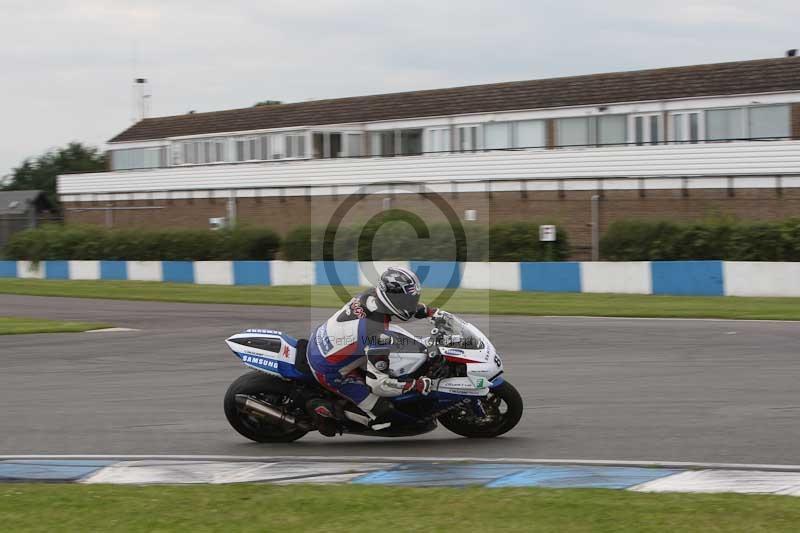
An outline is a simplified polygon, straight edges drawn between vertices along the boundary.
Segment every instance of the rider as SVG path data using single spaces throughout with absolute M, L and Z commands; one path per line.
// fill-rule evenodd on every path
M 392 339 L 386 332 L 392 317 L 405 321 L 430 317 L 437 310 L 419 303 L 421 287 L 417 275 L 409 269 L 402 267 L 390 267 L 381 274 L 378 286 L 355 296 L 324 323 L 311 332 L 308 348 L 308 361 L 318 382 L 328 389 L 348 399 L 358 406 L 367 416 L 353 416 L 376 431 L 389 426 L 393 406 L 388 398 L 414 390 L 426 396 L 431 391 L 432 381 L 427 376 L 402 382 L 389 376 L 389 349 Z M 333 404 L 323 398 L 311 401 L 310 409 L 315 413 L 320 433 L 330 436 L 335 435 L 337 427 Z M 366 381 L 363 373 L 366 367 Z

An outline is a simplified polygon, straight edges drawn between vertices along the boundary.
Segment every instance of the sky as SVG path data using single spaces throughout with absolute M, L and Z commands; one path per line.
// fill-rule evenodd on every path
M 463 0 L 264 0 L 258 1 L 150 0 L 0 0 L 0 179 L 25 159 L 76 140 L 105 149 L 105 141 L 132 124 L 134 115 L 133 77 L 148 78 L 152 95 L 150 117 L 243 107 L 268 99 L 286 102 L 495 82 L 728 61 L 780 57 L 790 48 L 800 48 L 800 0 L 727 1 L 719 0 L 682 1 L 622 0 L 583 1 Z

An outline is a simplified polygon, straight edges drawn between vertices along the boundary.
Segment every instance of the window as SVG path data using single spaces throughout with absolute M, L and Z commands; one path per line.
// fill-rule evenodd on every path
M 460 126 L 457 128 L 458 132 L 458 147 L 459 151 L 470 151 L 479 149 L 478 144 L 478 126 Z
M 227 154 L 226 156 L 227 148 L 227 140 L 223 139 L 219 139 L 214 142 L 215 150 L 214 149 L 215 158 L 215 162 L 223 162 L 227 161 Z
M 697 110 L 692 112 L 679 112 L 670 114 L 669 121 L 669 138 L 670 142 L 691 143 L 696 143 L 704 139 L 702 113 Z
M 429 128 L 426 132 L 427 137 L 425 151 L 428 152 L 447 152 L 451 151 L 451 135 L 449 127 L 445 127 L 441 128 Z
M 568 118 L 558 119 L 556 128 L 557 138 L 557 145 L 562 147 L 577 146 L 584 146 L 589 145 L 589 118 L 581 117 L 576 118 Z
M 596 126 L 596 144 L 601 146 L 606 145 L 612 145 L 625 144 L 627 141 L 627 117 L 624 115 L 607 115 L 595 117 Z M 590 138 L 591 144 L 595 144 L 595 142 Z M 590 121 L 590 131 L 592 126 Z
M 220 162 L 224 162 L 224 145 L 225 141 L 221 139 L 208 139 L 210 140 L 194 141 L 197 146 L 197 156 L 196 163 L 199 164 Z
M 518 148 L 536 148 L 546 146 L 545 126 L 545 122 L 541 120 L 530 120 L 528 121 L 521 121 L 516 124 L 516 132 L 514 146 Z
M 376 156 L 391 156 L 395 155 L 395 134 L 394 130 L 374 132 L 371 135 L 371 155 Z
M 413 155 L 418 155 L 422 153 L 423 149 L 422 141 L 423 137 L 423 129 L 404 129 L 402 130 L 389 130 L 370 133 L 371 148 L 370 153 L 374 156 Z
M 290 134 L 285 136 L 286 158 L 302 158 L 306 157 L 305 152 L 305 146 L 306 136 L 303 134 Z
M 313 149 L 313 158 L 321 158 L 325 157 L 325 141 L 323 133 L 313 133 L 312 137 Z
M 706 117 L 707 139 L 712 141 L 717 140 L 730 140 L 746 138 L 745 131 L 744 109 L 740 108 L 732 108 L 730 109 L 722 109 L 710 110 L 706 112 Z
M 114 150 L 111 151 L 111 164 L 112 170 L 121 170 L 145 168 L 156 168 L 166 166 L 166 147 L 155 147 L 153 148 L 138 148 Z
M 407 129 L 405 130 L 399 130 L 400 144 L 400 154 L 405 155 L 418 155 L 422 153 L 422 129 Z
M 253 136 L 235 138 L 234 142 L 235 146 L 235 159 L 237 162 L 262 160 L 268 158 L 268 151 L 264 153 L 264 142 L 261 137 Z
M 345 140 L 346 144 L 345 151 L 346 155 L 350 157 L 358 157 L 364 155 L 363 144 L 363 135 L 359 133 L 347 133 L 345 136 Z
M 638 145 L 651 144 L 657 144 L 663 140 L 663 131 L 662 118 L 661 114 L 645 114 L 631 115 L 630 120 L 632 124 L 632 129 L 633 135 L 632 142 Z
M 171 165 L 175 166 L 183 164 L 182 155 L 182 147 L 180 143 L 174 143 L 170 146 L 171 156 Z
M 281 159 L 285 157 L 286 151 L 286 143 L 284 135 L 276 134 L 276 135 L 270 135 L 271 141 L 270 143 L 271 149 L 270 155 L 271 159 Z
M 625 144 L 627 140 L 627 117 L 623 115 L 606 115 L 602 116 L 567 118 L 557 120 L 556 128 L 557 146 L 597 146 L 621 144 Z M 544 130 L 542 129 L 542 142 L 544 139 Z
M 487 149 L 505 149 L 511 147 L 511 129 L 509 123 L 499 123 L 494 122 L 485 124 L 483 129 L 485 137 L 484 142 L 484 147 Z
M 342 137 L 341 133 L 329 133 L 328 136 L 328 143 L 327 156 L 331 158 L 339 158 L 342 154 Z
M 313 149 L 313 158 L 337 158 L 344 155 L 342 143 L 342 134 L 337 132 L 317 132 L 312 135 Z
M 749 108 L 748 112 L 749 137 L 754 139 L 763 138 L 785 138 L 790 137 L 790 107 L 787 105 L 772 105 L 770 106 L 761 106 Z
M 182 149 L 182 164 L 197 164 L 202 162 L 201 159 L 202 150 L 200 148 L 200 142 L 194 141 L 185 141 L 181 143 Z
M 261 146 L 261 156 L 265 159 L 272 159 L 272 135 L 262 135 L 259 139 L 259 143 Z

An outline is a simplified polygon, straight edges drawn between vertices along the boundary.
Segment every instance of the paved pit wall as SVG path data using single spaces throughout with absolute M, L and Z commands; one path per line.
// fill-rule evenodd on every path
M 800 297 L 800 263 L 774 262 L 680 261 L 626 262 L 531 262 L 527 263 L 469 262 L 464 263 L 419 261 L 362 263 L 351 261 L 322 262 L 259 261 L 43 261 L 37 264 L 27 261 L 0 261 L 0 277 L 13 278 L 71 280 L 129 280 L 218 285 L 270 286 L 275 285 L 334 285 L 363 286 L 373 284 L 377 273 L 390 264 L 410 267 L 418 273 L 424 285 L 433 288 L 458 288 L 545 292 L 656 294 L 663 295 Z

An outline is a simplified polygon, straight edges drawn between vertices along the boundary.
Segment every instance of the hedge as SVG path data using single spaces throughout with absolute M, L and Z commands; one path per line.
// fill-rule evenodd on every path
M 602 238 L 600 247 L 603 258 L 616 261 L 681 260 L 778 261 L 800 261 L 800 219 L 789 219 L 777 222 L 745 222 L 730 220 L 719 220 L 695 223 L 679 223 L 664 221 L 625 220 L 612 223 Z
M 519 222 L 489 226 L 470 224 L 463 225 L 463 234 L 454 232 L 448 223 L 436 223 L 419 225 L 420 236 L 415 229 L 415 216 L 402 212 L 388 211 L 363 226 L 343 226 L 336 231 L 334 240 L 324 238 L 325 227 L 300 226 L 291 231 L 283 241 L 271 229 L 239 228 L 231 230 L 111 230 L 94 226 L 47 226 L 14 234 L 2 253 L 7 259 L 42 260 L 266 260 L 275 258 L 280 249 L 283 259 L 300 261 L 319 260 L 323 259 L 323 243 L 333 242 L 333 257 L 337 260 L 369 260 L 494 261 L 562 261 L 570 254 L 567 233 L 559 228 L 559 240 L 551 243 L 539 242 L 539 222 Z
M 300 261 L 321 260 L 323 256 L 323 244 L 333 242 L 333 257 L 338 260 L 426 260 L 451 261 L 455 260 L 478 261 L 564 261 L 569 255 L 569 243 L 566 231 L 559 227 L 558 241 L 550 243 L 539 242 L 539 222 L 520 222 L 488 226 L 467 224 L 463 226 L 464 235 L 456 235 L 450 225 L 445 223 L 426 224 L 427 231 L 418 236 L 410 218 L 389 213 L 384 217 L 374 220 L 362 227 L 340 227 L 326 239 L 324 226 L 303 226 L 290 231 L 284 240 L 282 250 L 284 259 Z
M 14 234 L 2 251 L 5 258 L 36 261 L 47 260 L 263 260 L 274 259 L 280 248 L 280 238 L 274 231 L 263 228 L 241 228 L 230 230 L 145 230 L 141 229 L 111 230 L 93 226 L 65 226 L 51 225 Z

